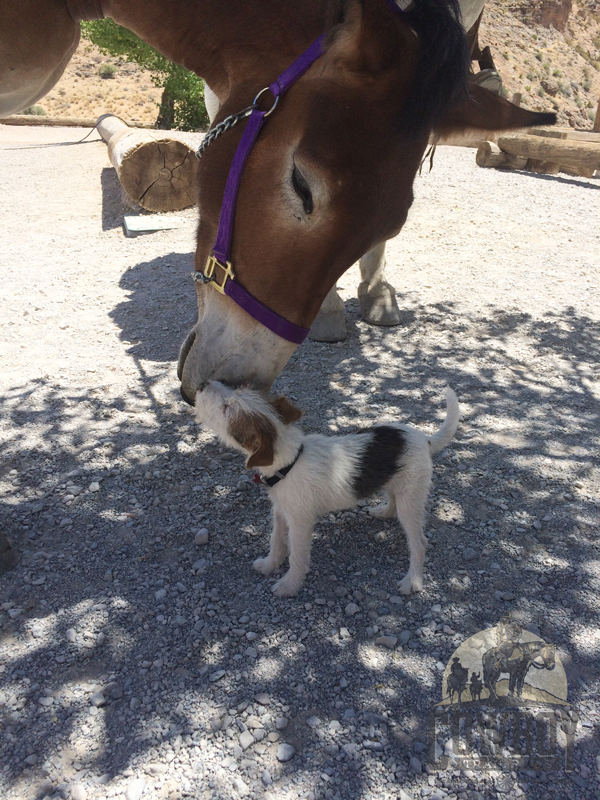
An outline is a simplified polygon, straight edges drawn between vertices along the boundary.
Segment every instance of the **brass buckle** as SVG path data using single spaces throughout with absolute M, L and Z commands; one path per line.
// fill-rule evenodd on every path
M 204 275 L 206 282 L 210 282 L 213 287 L 222 294 L 225 294 L 225 286 L 228 279 L 235 279 L 231 262 L 227 262 L 223 265 L 213 253 L 208 258 L 204 272 Z M 218 282 L 215 272 L 217 266 L 223 270 L 223 279 L 221 283 Z

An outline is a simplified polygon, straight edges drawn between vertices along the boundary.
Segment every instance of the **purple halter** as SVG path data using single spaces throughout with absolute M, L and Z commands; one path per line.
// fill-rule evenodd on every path
M 288 321 L 255 298 L 236 280 L 230 260 L 236 202 L 240 182 L 247 158 L 267 117 L 273 112 L 283 94 L 322 54 L 325 35 L 321 35 L 301 56 L 268 87 L 259 92 L 252 105 L 247 124 L 234 156 L 226 184 L 216 241 L 203 272 L 194 272 L 193 276 L 196 281 L 210 284 L 221 293 L 229 297 L 256 320 L 280 337 L 296 344 L 302 343 L 310 330 Z M 267 111 L 258 110 L 257 103 L 261 95 L 270 90 L 275 99 L 273 106 Z M 218 268 L 221 273 L 220 278 L 215 274 Z

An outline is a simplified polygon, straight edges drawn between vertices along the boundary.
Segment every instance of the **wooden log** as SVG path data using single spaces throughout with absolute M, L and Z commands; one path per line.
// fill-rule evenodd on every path
M 479 167 L 514 169 L 525 169 L 527 158 L 518 156 L 513 156 L 503 152 L 494 142 L 483 142 L 479 147 L 476 154 L 476 162 Z
M 538 159 L 529 158 L 526 162 L 526 170 L 538 174 L 556 175 L 560 170 L 560 163 Z
M 544 128 L 529 128 L 524 132 L 530 135 L 542 136 L 548 138 L 564 139 L 600 144 L 600 133 L 593 132 L 592 130 L 577 130 L 570 128 Z
M 94 128 L 96 124 L 96 119 L 86 118 L 69 118 L 45 116 L 41 115 L 21 114 L 23 115 L 13 115 L 9 117 L 0 118 L 0 124 L 18 126 L 37 126 L 60 127 L 73 127 Z M 145 123 L 136 123 L 137 128 L 155 129 L 153 125 Z
M 108 146 L 109 157 L 117 172 L 120 182 L 131 199 L 145 209 L 151 211 L 177 211 L 195 204 L 197 195 L 196 180 L 198 163 L 193 150 L 187 144 L 160 134 L 130 128 L 116 116 L 111 115 L 98 120 L 98 131 Z
M 561 164 L 588 170 L 600 169 L 600 144 L 567 140 L 554 139 L 524 134 L 503 135 L 498 138 L 498 145 L 501 150 L 511 155 L 524 156 L 537 161 Z

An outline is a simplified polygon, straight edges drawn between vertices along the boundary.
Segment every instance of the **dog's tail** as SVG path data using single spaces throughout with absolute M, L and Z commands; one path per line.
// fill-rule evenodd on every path
M 460 411 L 457 396 L 451 388 L 447 386 L 446 393 L 447 416 L 439 431 L 429 438 L 429 442 L 432 454 L 442 451 L 450 442 L 453 438 L 458 427 L 460 416 Z

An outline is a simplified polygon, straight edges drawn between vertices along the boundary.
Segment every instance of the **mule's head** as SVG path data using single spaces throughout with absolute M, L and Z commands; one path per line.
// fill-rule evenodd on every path
M 345 0 L 341 19 L 332 27 L 326 51 L 281 100 L 264 127 L 248 159 L 239 189 L 232 246 L 232 265 L 237 280 L 262 303 L 286 319 L 302 327 L 309 328 L 331 286 L 358 259 L 376 244 L 397 234 L 404 223 L 413 198 L 412 185 L 431 132 L 437 126 L 444 130 L 472 127 L 499 129 L 543 122 L 542 117 L 520 109 L 480 88 L 467 92 L 468 57 L 466 41 L 453 0 L 415 0 L 411 11 L 398 15 L 385 0 Z M 192 403 L 197 390 L 211 379 L 268 388 L 286 363 L 296 346 L 267 330 L 232 301 L 209 286 L 198 286 L 199 315 L 197 324 L 182 347 L 179 368 L 183 397 Z M 195 267 L 202 271 L 215 241 L 225 184 L 241 131 L 239 126 L 213 142 L 200 160 L 200 217 Z M 220 110 L 219 119 L 239 111 L 260 88 L 249 79 L 233 90 Z

